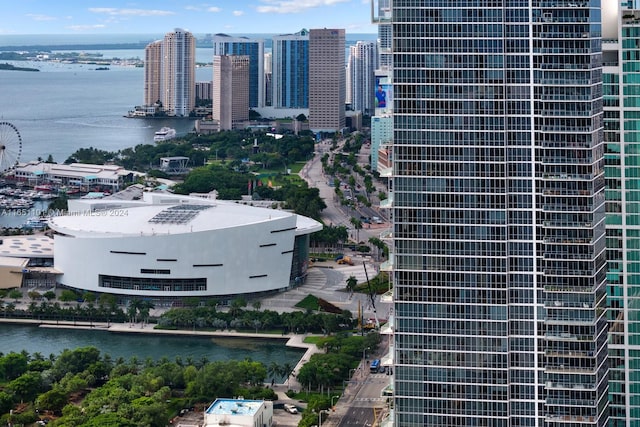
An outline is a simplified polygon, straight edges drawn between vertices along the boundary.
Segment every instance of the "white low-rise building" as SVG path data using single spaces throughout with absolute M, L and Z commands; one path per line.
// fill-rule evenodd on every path
M 217 297 L 262 293 L 281 290 L 304 281 L 306 276 L 310 233 L 321 230 L 322 225 L 317 221 L 285 211 L 248 206 L 234 202 L 164 193 L 144 193 L 140 200 L 122 200 L 113 198 L 69 200 L 69 215 L 53 217 L 49 221 L 49 227 L 55 231 L 55 268 L 63 273 L 57 280 L 63 285 L 82 290 L 152 298 Z
M 145 175 L 138 172 L 131 171 L 117 165 L 101 165 L 77 163 L 67 164 L 48 163 L 40 161 L 32 161 L 28 163 L 19 164 L 12 173 L 16 181 L 27 183 L 34 186 L 41 185 L 72 186 L 83 187 L 88 189 L 93 188 L 105 189 L 114 192 L 118 191 L 127 183 L 133 182 L 136 176 Z
M 270 427 L 273 422 L 273 402 L 258 400 L 230 399 L 217 399 L 205 410 L 204 417 L 204 427 L 216 427 L 220 426 L 233 427 Z
M 56 279 L 62 273 L 53 268 L 54 253 L 53 248 L 53 239 L 41 234 L 39 235 L 0 236 L 0 289 L 7 289 L 25 287 L 31 289 L 38 288 L 53 289 L 56 284 Z

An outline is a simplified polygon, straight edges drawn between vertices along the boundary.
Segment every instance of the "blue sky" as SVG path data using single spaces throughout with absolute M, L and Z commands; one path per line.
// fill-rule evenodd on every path
M 90 34 L 165 33 L 176 28 L 183 28 L 195 34 L 208 33 L 292 33 L 304 28 L 344 28 L 347 33 L 373 33 L 377 31 L 370 18 L 370 0 L 212 0 L 203 2 L 193 0 L 18 0 L 2 8 L 0 23 L 0 35 L 49 34 Z

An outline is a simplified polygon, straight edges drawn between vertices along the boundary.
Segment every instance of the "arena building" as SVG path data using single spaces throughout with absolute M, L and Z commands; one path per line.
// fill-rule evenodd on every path
M 282 290 L 303 282 L 306 277 L 310 234 L 321 229 L 322 225 L 317 221 L 285 211 L 254 207 L 210 197 L 179 196 L 168 193 L 144 192 L 141 197 L 130 200 L 114 198 L 69 200 L 69 214 L 50 218 L 49 227 L 54 230 L 55 268 L 62 273 L 57 282 L 67 287 L 94 292 L 153 298 L 165 298 L 178 300 L 185 297 L 214 297 L 219 298 L 258 294 Z
M 54 253 L 53 248 L 53 239 L 41 234 L 41 235 L 0 236 L 0 289 L 11 289 L 23 287 L 41 292 L 55 289 L 56 283 L 56 278 L 60 276 L 61 272 L 56 270 L 53 266 Z

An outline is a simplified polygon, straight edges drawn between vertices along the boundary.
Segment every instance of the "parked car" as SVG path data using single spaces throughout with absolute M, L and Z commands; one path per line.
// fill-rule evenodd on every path
M 292 414 L 297 414 L 298 412 L 297 407 L 292 404 L 284 404 L 284 410 Z

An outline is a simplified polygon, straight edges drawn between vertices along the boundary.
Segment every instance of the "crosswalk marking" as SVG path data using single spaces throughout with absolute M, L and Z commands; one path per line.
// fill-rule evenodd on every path
M 386 399 L 388 398 L 376 397 L 365 397 L 361 398 L 354 398 L 353 401 L 360 402 L 386 402 Z

